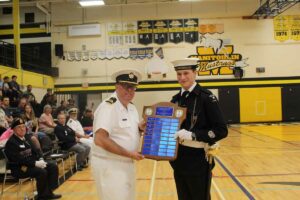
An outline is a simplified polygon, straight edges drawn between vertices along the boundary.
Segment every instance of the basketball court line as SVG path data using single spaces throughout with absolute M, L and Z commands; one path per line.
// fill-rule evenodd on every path
M 215 158 L 215 159 L 219 164 L 222 168 L 230 177 L 235 183 L 243 192 L 248 198 L 249 199 L 251 200 L 255 200 L 254 196 L 249 192 L 249 189 L 245 188 L 247 187 L 243 185 L 239 179 L 232 174 L 228 168 L 226 168 L 226 167 L 223 163 L 220 158 L 216 157 Z
M 279 138 L 273 137 L 269 135 L 263 134 L 262 133 L 247 129 L 247 127 L 241 127 L 244 129 L 252 132 L 258 135 L 273 139 L 279 141 L 290 145 L 296 147 L 300 147 L 300 145 L 298 144 L 291 143 L 294 141 L 292 141 L 286 141 Z M 249 135 L 249 134 L 244 133 L 241 131 L 237 130 L 233 128 L 230 128 L 230 130 L 234 131 L 246 136 L 254 138 L 263 142 L 267 142 L 266 141 L 258 139 L 257 137 Z M 295 142 L 299 142 L 297 141 L 295 141 Z
M 300 177 L 300 173 L 288 173 L 286 174 L 250 174 L 236 175 L 233 176 L 237 177 L 256 177 L 271 176 L 292 176 L 299 175 Z M 212 176 L 215 178 L 229 178 L 229 176 Z
M 212 184 L 216 191 L 221 200 L 226 200 L 223 194 L 213 179 L 212 177 Z
M 241 131 L 234 128 L 230 128 L 230 130 L 237 132 L 240 134 L 245 135 L 249 137 L 253 138 L 262 142 L 266 142 L 267 141 L 258 138 L 252 135 L 247 135 L 249 134 L 244 133 Z

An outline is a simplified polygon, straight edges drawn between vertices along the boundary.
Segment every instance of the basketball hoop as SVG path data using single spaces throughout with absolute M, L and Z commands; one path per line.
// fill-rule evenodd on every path
M 154 55 L 154 57 L 146 64 L 145 69 L 148 79 L 150 79 L 154 81 L 160 81 L 165 78 L 166 78 L 167 73 L 169 70 L 168 65 L 161 59 L 156 55 Z
M 166 78 L 166 74 L 162 74 L 161 72 L 153 72 L 149 74 L 148 75 L 148 79 L 150 79 L 154 81 L 159 82 L 163 79 Z

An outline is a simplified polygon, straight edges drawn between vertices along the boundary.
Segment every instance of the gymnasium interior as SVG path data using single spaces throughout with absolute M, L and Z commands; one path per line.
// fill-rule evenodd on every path
M 37 104 L 42 106 L 42 101 L 48 90 L 52 92 L 51 106 L 53 111 L 64 104 L 77 107 L 79 117 L 83 116 L 86 110 L 95 111 L 100 103 L 106 100 L 115 91 L 115 81 L 111 77 L 115 72 L 125 69 L 133 69 L 142 73 L 142 79 L 138 86 L 132 103 L 136 106 L 141 120 L 144 106 L 154 105 L 159 102 L 168 102 L 181 89 L 171 61 L 187 58 L 199 58 L 196 81 L 202 87 L 211 91 L 217 98 L 228 127 L 228 136 L 220 142 L 219 150 L 214 157 L 215 166 L 212 172 L 211 193 L 211 200 L 276 199 L 298 200 L 300 196 L 300 110 L 300 64 L 297 60 L 300 55 L 300 0 L 92 0 L 0 0 L 0 75 L 2 106 L 5 92 L 4 78 L 15 76 L 20 87 L 16 98 L 10 98 L 10 107 L 12 112 L 16 110 L 20 96 L 30 84 Z M 136 200 L 177 200 L 177 195 L 172 169 L 168 161 L 156 161 L 152 159 L 146 159 L 135 162 L 136 170 Z M 57 160 L 59 175 L 59 187 L 54 191 L 62 195 L 63 200 L 98 199 L 95 181 L 92 174 L 90 165 L 82 170 L 77 170 L 74 153 Z M 1 199 L 5 200 L 24 199 L 34 199 L 36 193 L 35 180 L 30 178 L 25 180 L 6 179 L 7 170 L 5 158 L 1 155 L 0 165 Z M 84 4 L 89 2 L 100 3 L 96 5 Z M 0 142 L 1 150 L 6 145 Z M 42 111 L 38 105 L 37 112 Z

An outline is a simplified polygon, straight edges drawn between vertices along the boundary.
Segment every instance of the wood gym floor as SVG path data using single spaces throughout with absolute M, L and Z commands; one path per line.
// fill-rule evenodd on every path
M 211 192 L 213 200 L 235 199 L 239 200 L 248 199 L 271 199 L 275 200 L 284 199 L 295 200 L 300 198 L 300 130 L 300 123 L 291 123 L 287 124 L 264 124 L 242 125 L 234 125 L 230 126 L 229 136 L 221 142 L 221 147 L 216 159 L 216 166 L 213 171 L 212 191 Z M 95 184 L 91 174 L 90 167 L 80 172 L 78 172 L 61 185 L 55 192 L 63 195 L 63 200 L 81 200 L 86 199 L 93 200 L 97 200 Z M 155 179 L 153 196 L 152 200 L 177 200 L 176 191 L 171 169 L 168 162 L 158 162 Z M 154 163 L 152 160 L 144 160 L 137 163 L 137 200 L 148 200 Z M 7 200 L 12 199 L 16 199 L 16 186 L 10 186 L 5 188 L 3 199 Z M 29 193 L 29 183 L 22 187 L 22 193 Z

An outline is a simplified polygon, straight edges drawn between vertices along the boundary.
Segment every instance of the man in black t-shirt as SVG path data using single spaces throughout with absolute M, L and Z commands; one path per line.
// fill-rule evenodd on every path
M 93 126 L 93 115 L 92 110 L 88 109 L 86 109 L 80 121 L 81 124 L 85 132 L 85 133 L 90 134 L 92 132 Z

